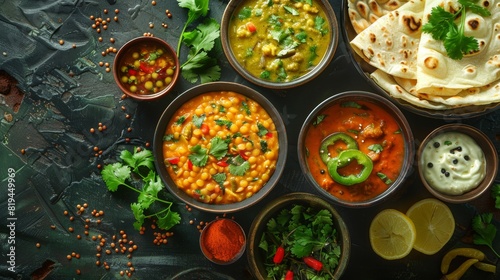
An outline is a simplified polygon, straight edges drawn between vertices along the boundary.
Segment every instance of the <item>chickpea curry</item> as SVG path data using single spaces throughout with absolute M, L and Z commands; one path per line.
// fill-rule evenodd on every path
M 163 141 L 163 150 L 164 162 L 169 174 L 177 186 L 190 196 L 200 201 L 211 204 L 226 204 L 242 201 L 256 193 L 265 185 L 275 171 L 278 157 L 279 145 L 277 130 L 271 117 L 261 105 L 245 96 L 235 92 L 222 91 L 220 92 L 209 92 L 195 97 L 180 107 L 169 122 Z
M 168 86 L 172 82 L 175 71 L 175 60 L 169 52 L 158 44 L 142 44 L 131 48 L 126 52 L 120 66 L 118 75 L 120 83 L 132 93 L 141 95 L 152 94 L 159 92 Z
M 390 114 L 376 104 L 366 101 L 344 102 L 336 103 L 320 112 L 313 123 L 308 129 L 305 140 L 307 159 L 306 159 L 311 175 L 318 184 L 329 193 L 341 200 L 354 202 L 359 201 L 365 201 L 375 197 L 386 190 L 399 175 L 403 164 L 405 148 L 404 138 L 397 122 Z
M 331 29 L 323 8 L 316 0 L 244 0 L 237 9 L 231 20 L 228 33 L 230 45 L 237 61 L 253 76 L 274 82 L 289 82 L 305 74 L 321 61 L 331 41 L 329 34 Z

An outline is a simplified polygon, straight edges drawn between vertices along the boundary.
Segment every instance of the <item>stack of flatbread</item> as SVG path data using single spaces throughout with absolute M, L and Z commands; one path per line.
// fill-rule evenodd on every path
M 467 106 L 491 104 L 500 102 L 500 0 L 487 0 L 476 3 L 491 11 L 491 16 L 483 17 L 468 10 L 465 21 L 465 35 L 475 37 L 479 44 L 479 51 L 466 55 L 460 60 L 454 60 L 448 57 L 442 41 L 435 41 L 430 34 L 422 32 L 422 27 L 427 21 L 433 7 L 440 6 L 449 11 L 457 11 L 460 6 L 457 0 L 410 0 L 406 2 L 395 2 L 380 0 L 349 0 L 349 16 L 357 35 L 350 43 L 355 52 L 368 63 L 377 68 L 371 75 L 375 82 L 395 98 L 399 98 L 419 107 L 436 110 L 443 110 Z

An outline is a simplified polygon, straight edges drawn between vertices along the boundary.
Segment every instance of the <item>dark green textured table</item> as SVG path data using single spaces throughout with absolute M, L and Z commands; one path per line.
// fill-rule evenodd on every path
M 1 248 L 0 279 L 30 279 L 35 276 L 47 279 L 121 279 L 120 272 L 129 269 L 127 263 L 131 262 L 134 268 L 131 279 L 251 279 L 245 256 L 231 266 L 218 266 L 204 259 L 199 248 L 197 224 L 214 219 L 216 215 L 188 209 L 176 200 L 176 206 L 183 221 L 171 231 L 175 234 L 167 238 L 169 243 L 158 246 L 153 243 L 155 230 L 148 227 L 143 235 L 132 228 L 134 219 L 129 206 L 135 197 L 129 192 L 109 193 L 101 178 L 98 166 L 116 161 L 121 150 L 151 144 L 156 123 L 166 106 L 177 96 L 194 85 L 181 78 L 173 93 L 157 102 L 140 102 L 122 98 L 111 74 L 99 62 L 112 64 L 113 54 L 101 55 L 110 47 L 118 48 L 130 39 L 148 32 L 176 45 L 187 14 L 174 0 L 158 1 L 155 6 L 149 1 L 99 1 L 95 0 L 27 1 L 0 1 L 0 138 L 0 244 Z M 488 193 L 473 203 L 450 206 L 456 218 L 457 227 L 451 241 L 436 255 L 426 256 L 414 251 L 406 258 L 395 261 L 384 261 L 373 253 L 368 242 L 368 225 L 376 213 L 387 207 L 404 211 L 414 202 L 429 195 L 421 185 L 415 167 L 406 185 L 388 201 L 367 209 L 337 208 L 349 227 L 352 243 L 351 259 L 344 279 L 436 279 L 440 278 L 439 263 L 445 251 L 456 246 L 470 246 L 470 220 L 475 213 L 494 211 L 493 202 Z M 297 137 L 303 121 L 314 107 L 329 96 L 345 91 L 356 90 L 375 91 L 356 69 L 349 56 L 344 40 L 340 39 L 335 57 L 325 71 L 315 80 L 303 86 L 288 90 L 268 90 L 250 84 L 235 72 L 224 57 L 220 47 L 216 46 L 222 73 L 221 80 L 245 84 L 261 92 L 276 106 L 286 124 L 289 142 L 289 152 L 286 169 L 278 185 L 264 201 L 243 211 L 230 214 L 248 231 L 253 218 L 262 206 L 273 198 L 289 192 L 304 191 L 315 193 L 300 170 L 296 152 Z M 434 127 L 451 122 L 462 122 L 478 127 L 485 132 L 500 150 L 500 110 L 467 119 L 429 118 L 403 109 L 413 129 L 416 146 Z M 128 259 L 128 253 L 117 253 L 109 246 L 114 235 L 121 236 L 121 230 L 138 246 Z M 220 22 L 227 0 L 211 0 L 209 16 Z M 97 33 L 90 16 L 110 18 L 107 29 Z M 463 279 L 495 279 L 492 275 L 471 269 Z M 96 257 L 98 242 L 91 239 L 99 234 L 106 239 L 100 259 Z M 340 0 L 332 0 L 332 4 L 340 24 Z M 76 205 L 89 204 L 83 215 L 78 215 Z M 480 247 L 494 263 L 498 261 L 486 247 Z M 104 215 L 98 218 L 90 214 L 93 209 L 104 211 Z M 181 60 L 185 59 L 187 49 L 181 51 Z M 85 224 L 89 224 L 89 235 L 85 235 Z M 165 15 L 167 9 L 172 13 L 171 19 Z M 107 127 L 99 132 L 99 124 Z M 74 251 L 75 257 L 67 259 Z

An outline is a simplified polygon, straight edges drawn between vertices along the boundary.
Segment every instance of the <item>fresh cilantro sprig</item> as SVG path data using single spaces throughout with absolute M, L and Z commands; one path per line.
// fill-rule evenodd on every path
M 119 186 L 123 186 L 138 193 L 137 202 L 131 204 L 131 209 L 136 220 L 133 225 L 135 229 L 140 230 L 146 218 L 150 218 L 154 217 L 159 228 L 167 230 L 180 223 L 181 218 L 179 214 L 172 210 L 173 202 L 162 199 L 158 197 L 159 192 L 165 188 L 161 180 L 154 170 L 153 157 L 151 150 L 140 150 L 136 148 L 133 153 L 127 150 L 121 151 L 120 158 L 123 162 L 117 162 L 105 165 L 101 172 L 102 177 L 109 191 L 114 192 L 118 190 Z M 155 201 L 164 205 L 162 210 L 150 214 L 146 214 Z M 142 187 L 138 188 L 133 186 L 132 180 Z M 140 179 L 136 180 L 133 175 L 137 175 Z
M 217 63 L 217 59 L 209 57 L 209 52 L 213 49 L 216 40 L 220 35 L 220 26 L 218 22 L 211 18 L 207 18 L 201 23 L 196 26 L 193 30 L 188 32 L 186 28 L 199 19 L 207 16 L 209 9 L 209 0 L 178 0 L 179 7 L 188 8 L 188 17 L 183 27 L 177 48 L 177 54 L 180 58 L 180 53 L 182 42 L 189 48 L 189 52 L 187 56 L 187 60 L 180 65 L 182 76 L 191 83 L 195 83 L 199 79 L 202 83 L 219 80 L 221 69 Z
M 442 7 L 438 6 L 432 8 L 429 20 L 422 28 L 422 32 L 431 34 L 433 39 L 442 41 L 449 57 L 455 60 L 459 60 L 463 58 L 463 55 L 480 50 L 477 39 L 471 36 L 465 36 L 464 32 L 466 15 L 467 10 L 468 10 L 485 17 L 491 15 L 490 11 L 483 7 L 476 4 L 479 0 L 457 0 L 461 6 L 457 12 L 453 14 L 447 11 Z M 458 26 L 455 22 L 456 17 L 460 17 L 460 22 Z
M 497 232 L 497 228 L 492 224 L 493 214 L 491 213 L 483 213 L 477 215 L 473 217 L 472 222 L 472 228 L 474 231 L 473 240 L 474 244 L 479 245 L 486 245 L 494 252 L 496 256 L 500 258 L 500 256 L 497 252 L 493 247 L 493 242 L 495 238 Z
M 492 197 L 495 201 L 495 208 L 500 209 L 500 184 L 496 184 L 491 187 L 491 195 Z

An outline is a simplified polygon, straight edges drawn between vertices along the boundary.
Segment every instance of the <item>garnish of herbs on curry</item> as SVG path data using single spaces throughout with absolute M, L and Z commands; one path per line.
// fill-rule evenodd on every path
M 472 137 L 460 132 L 445 132 L 434 137 L 427 143 L 423 151 L 420 164 L 426 181 L 432 188 L 439 192 L 451 195 L 460 195 L 477 187 L 485 177 L 486 173 L 486 163 L 484 154 L 481 148 Z
M 278 134 L 273 120 L 264 108 L 254 100 L 235 92 L 205 92 L 182 105 L 173 116 L 168 124 L 163 141 L 163 153 L 165 165 L 170 176 L 177 186 L 190 196 L 202 202 L 213 204 L 224 204 L 238 202 L 250 197 L 261 189 L 271 177 L 276 167 L 279 149 Z
M 306 160 L 312 177 L 322 188 L 340 200 L 349 201 L 366 201 L 385 191 L 398 177 L 403 164 L 405 147 L 404 139 L 397 121 L 384 109 L 373 103 L 359 100 L 360 101 L 341 101 L 322 110 L 308 129 L 305 140 Z
M 234 14 L 229 27 L 229 39 L 231 47 L 237 61 L 253 76 L 274 82 L 288 82 L 305 74 L 318 64 L 324 55 L 331 40 L 328 35 L 331 31 L 324 9 L 317 1 L 310 0 L 300 1 L 285 0 L 279 1 L 257 0 L 244 0 Z

